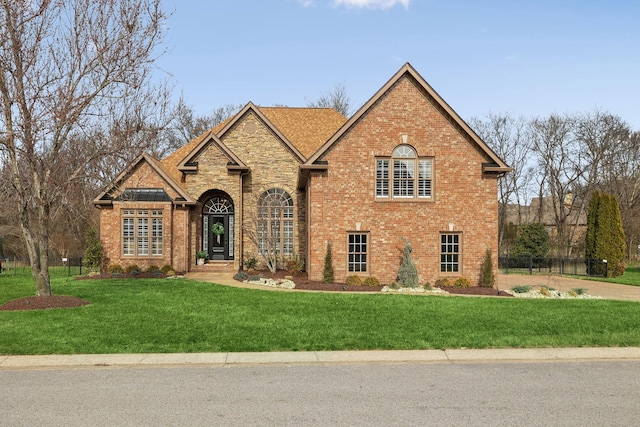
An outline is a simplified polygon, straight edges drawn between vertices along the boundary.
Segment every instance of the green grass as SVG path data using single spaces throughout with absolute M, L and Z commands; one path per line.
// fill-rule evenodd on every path
M 595 346 L 640 346 L 640 303 L 602 300 L 533 300 L 510 298 L 478 298 L 405 295 L 281 292 L 234 288 L 180 279 L 94 280 L 77 281 L 69 278 L 54 278 L 53 285 L 54 294 L 76 296 L 89 301 L 92 305 L 77 308 L 30 311 L 0 312 L 0 354 L 46 354 L 277 351 L 476 348 Z M 34 295 L 33 285 L 27 277 L 0 276 L 0 304 L 16 298 Z
M 627 267 L 624 272 L 622 276 L 615 277 L 611 278 L 597 277 L 588 277 L 580 276 L 581 279 L 597 281 L 613 283 L 628 285 L 636 286 L 640 286 L 640 267 Z

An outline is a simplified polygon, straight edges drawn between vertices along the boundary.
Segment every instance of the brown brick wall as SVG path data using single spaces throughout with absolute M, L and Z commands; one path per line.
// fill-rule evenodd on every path
M 497 178 L 482 174 L 482 163 L 486 161 L 478 150 L 408 78 L 403 78 L 334 146 L 325 157 L 329 164 L 327 173 L 312 173 L 308 196 L 310 200 L 310 260 L 308 268 L 310 278 L 321 280 L 327 241 L 331 242 L 336 280 L 343 281 L 347 275 L 347 233 L 355 230 L 359 222 L 361 232 L 369 232 L 369 274 L 386 283 L 395 281 L 402 253 L 403 239 L 407 239 L 413 247 L 412 255 L 420 276 L 420 281 L 433 283 L 443 275 L 439 272 L 440 232 L 449 232 L 449 223 L 453 224 L 453 230 L 462 236 L 462 271 L 452 277 L 466 276 L 474 283 L 478 282 L 485 250 L 489 247 L 494 255 L 494 269 L 497 262 Z M 377 201 L 375 195 L 375 156 L 390 156 L 395 147 L 402 143 L 402 135 L 408 135 L 408 144 L 415 148 L 419 156 L 434 156 L 433 201 Z
M 176 271 L 187 271 L 187 266 L 185 262 L 186 252 L 182 237 L 186 224 L 187 212 L 186 208 L 176 208 L 171 202 L 155 203 L 145 202 L 115 201 L 112 207 L 102 207 L 100 214 L 100 234 L 105 252 L 110 264 L 120 264 L 123 268 L 130 264 L 136 264 L 146 270 L 151 264 L 160 267 L 166 264 L 172 265 Z M 163 209 L 163 256 L 134 257 L 122 255 L 122 218 L 121 209 Z M 120 189 L 139 187 L 144 188 L 164 188 L 173 199 L 177 194 L 167 186 L 165 182 L 146 162 L 142 162 L 122 184 Z

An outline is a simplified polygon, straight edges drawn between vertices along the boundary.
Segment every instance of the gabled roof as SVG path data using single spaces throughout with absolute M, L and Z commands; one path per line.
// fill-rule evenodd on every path
M 270 121 L 258 107 L 251 102 L 250 102 L 238 113 L 222 128 L 218 134 L 221 138 L 249 113 L 252 113 L 267 126 L 272 133 L 277 137 L 290 152 L 300 163 L 304 163 L 306 159 L 299 149 Z
M 245 167 L 241 160 L 221 141 L 226 133 L 230 130 L 250 112 L 260 119 L 301 164 L 311 155 L 345 123 L 346 117 L 330 108 L 259 107 L 250 102 L 239 112 L 225 121 L 194 139 L 165 158 L 162 162 L 174 179 L 179 182 L 181 173 L 186 173 L 195 171 L 194 159 L 208 144 L 213 143 L 228 157 L 232 167 L 240 168 Z
M 164 167 L 176 182 L 180 182 L 182 173 L 177 168 L 178 164 L 202 142 L 202 140 L 208 136 L 210 132 L 216 133 L 232 118 L 230 118 L 217 125 L 208 131 L 205 132 L 193 139 L 166 157 L 161 162 Z
M 144 153 L 139 156 L 122 172 L 116 178 L 103 192 L 94 199 L 93 203 L 96 205 L 109 205 L 113 203 L 114 199 L 110 194 L 124 182 L 130 175 L 141 163 L 146 162 L 167 184 L 173 190 L 180 195 L 172 202 L 179 204 L 184 204 L 191 205 L 197 202 L 187 193 L 182 188 L 167 172 L 162 165 L 150 156 Z
M 215 146 L 228 160 L 227 168 L 230 170 L 239 170 L 244 171 L 249 169 L 215 134 L 211 129 L 201 138 L 199 138 L 199 143 L 191 150 L 187 156 L 178 163 L 177 168 L 180 171 L 184 173 L 193 173 L 197 172 L 197 158 L 202 151 L 207 147 L 211 145 Z
M 491 150 L 487 145 L 423 78 L 408 62 L 400 68 L 400 70 L 371 98 L 325 143 L 308 159 L 302 167 L 306 169 L 312 169 L 320 167 L 325 167 L 322 162 L 323 156 L 327 154 L 342 137 L 383 97 L 398 81 L 406 76 L 411 78 L 431 97 L 432 97 L 450 119 L 459 126 L 464 133 L 471 139 L 486 156 L 489 162 L 483 164 L 483 170 L 486 172 L 503 173 L 513 170 L 503 162 L 496 153 Z

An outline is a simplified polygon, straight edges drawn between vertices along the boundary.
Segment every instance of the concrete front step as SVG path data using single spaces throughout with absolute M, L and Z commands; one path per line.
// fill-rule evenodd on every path
M 238 270 L 234 265 L 234 261 L 209 261 L 203 265 L 196 265 L 191 267 L 190 272 L 200 272 L 207 273 L 205 272 L 218 273 L 234 273 Z

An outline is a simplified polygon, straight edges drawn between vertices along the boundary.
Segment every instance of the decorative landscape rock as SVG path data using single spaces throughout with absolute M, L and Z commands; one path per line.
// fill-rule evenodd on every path
M 295 289 L 295 283 L 291 280 L 285 279 L 260 278 L 256 280 L 247 280 L 244 282 L 248 283 L 266 286 L 273 287 L 289 289 Z
M 530 291 L 521 293 L 515 292 L 511 290 L 505 291 L 511 293 L 514 297 L 521 298 L 544 299 L 603 299 L 599 296 L 590 295 L 585 293 L 579 294 L 574 293 L 576 292 L 563 292 L 544 288 L 538 289 L 531 289 Z M 541 290 L 546 289 L 546 291 Z

